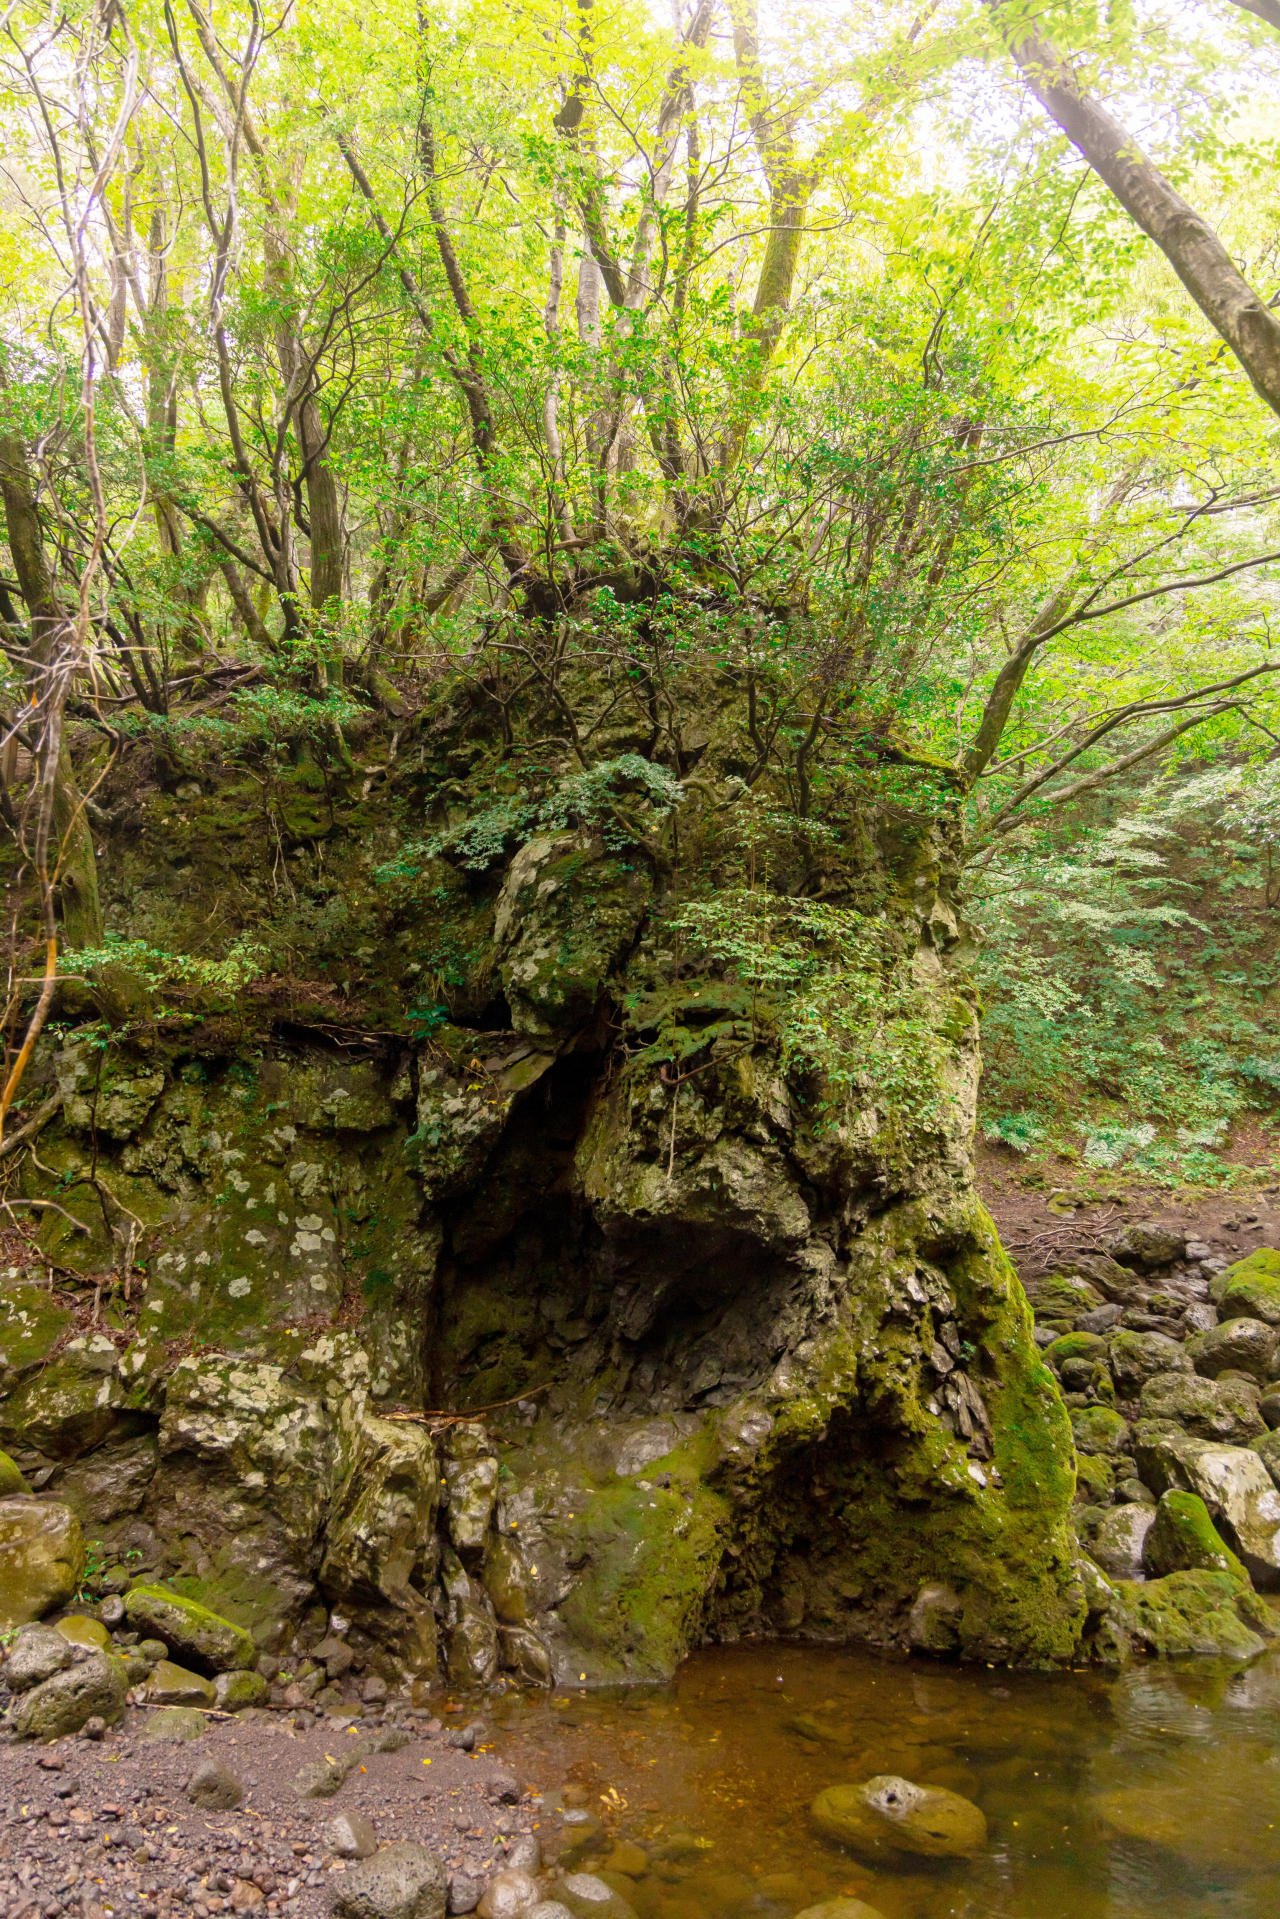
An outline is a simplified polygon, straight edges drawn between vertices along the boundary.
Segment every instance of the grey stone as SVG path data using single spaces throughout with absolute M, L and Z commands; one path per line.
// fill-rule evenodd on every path
M 331 1883 L 330 1909 L 342 1919 L 444 1919 L 447 1900 L 445 1872 L 437 1855 L 419 1844 L 401 1843 L 383 1848 L 372 1857 L 350 1868 Z
M 522 1682 L 529 1686 L 549 1687 L 555 1682 L 550 1650 L 539 1634 L 532 1627 L 498 1625 L 497 1632 L 499 1664 L 503 1669 L 513 1671 Z
M 89 1719 L 96 1717 L 114 1725 L 123 1714 L 127 1684 L 125 1671 L 119 1659 L 99 1653 L 89 1653 L 68 1669 L 61 1671 L 22 1695 L 11 1713 L 11 1723 L 21 1737 L 49 1739 L 79 1732 Z
M 195 1805 L 205 1810 L 232 1810 L 241 1805 L 245 1797 L 245 1787 L 236 1774 L 224 1763 L 211 1759 L 199 1766 L 187 1784 L 186 1797 Z
M 1141 1391 L 1140 1406 L 1143 1419 L 1177 1422 L 1191 1435 L 1213 1441 L 1244 1442 L 1264 1431 L 1264 1423 L 1257 1409 L 1257 1397 L 1239 1382 L 1204 1379 L 1197 1375 L 1169 1373 L 1150 1378 Z
M 1155 1520 L 1156 1510 L 1150 1505 L 1133 1503 L 1110 1508 L 1094 1531 L 1090 1544 L 1091 1557 L 1109 1578 L 1121 1580 L 1141 1579 L 1143 1571 L 1143 1550 L 1145 1539 Z
M 326 1829 L 326 1842 L 328 1849 L 339 1857 L 351 1859 L 365 1859 L 377 1851 L 377 1837 L 372 1822 L 362 1812 L 347 1810 L 337 1814 Z
M 1217 1308 L 1207 1301 L 1196 1301 L 1189 1304 L 1183 1315 L 1183 1323 L 1191 1335 L 1211 1330 L 1218 1322 Z
M 513 1841 L 504 1860 L 508 1868 L 536 1876 L 542 1869 L 542 1855 L 540 1842 L 534 1833 L 518 1835 Z
M 1156 1222 L 1134 1222 L 1109 1244 L 1108 1252 L 1119 1263 L 1147 1268 L 1170 1265 L 1184 1257 L 1187 1243 L 1183 1235 Z
M 1240 1317 L 1215 1326 L 1188 1341 L 1185 1350 L 1198 1375 L 1214 1379 L 1228 1371 L 1240 1372 L 1260 1383 L 1266 1382 L 1272 1377 L 1280 1338 L 1280 1330 L 1259 1320 Z
M 1156 1496 L 1141 1480 L 1130 1477 L 1120 1481 L 1115 1488 L 1117 1500 L 1126 1504 L 1138 1503 L 1153 1506 L 1157 1504 Z
M 1076 1320 L 1076 1330 L 1089 1333 L 1103 1334 L 1119 1323 L 1125 1308 L 1117 1302 L 1109 1302 L 1091 1311 L 1079 1315 Z
M 959 1625 L 963 1602 L 953 1588 L 941 1583 L 935 1582 L 925 1585 L 919 1592 L 912 1606 L 908 1620 L 908 1641 L 915 1650 L 942 1654 L 956 1651 L 959 1647 Z
M 69 1667 L 73 1659 L 70 1642 L 54 1628 L 29 1624 L 19 1634 L 9 1651 L 0 1672 L 4 1682 L 15 1693 L 24 1692 Z
M 567 1907 L 555 1900 L 541 1900 L 528 1912 L 527 1919 L 574 1919 Z
M 1137 1398 L 1148 1379 L 1162 1375 L 1192 1372 L 1192 1363 L 1178 1342 L 1161 1333 L 1124 1330 L 1116 1334 L 1108 1347 L 1108 1363 L 1117 1392 L 1123 1400 Z
M 447 1910 L 450 1915 L 463 1915 L 474 1911 L 479 1902 L 483 1888 L 480 1881 L 461 1873 L 454 1873 L 449 1877 Z
M 1162 1494 L 1171 1487 L 1197 1495 L 1257 1586 L 1265 1590 L 1280 1590 L 1280 1495 L 1267 1464 L 1256 1449 L 1213 1444 L 1175 1430 L 1159 1433 L 1140 1427 L 1135 1430 L 1135 1445 L 1144 1479 Z
M 1273 1392 L 1263 1396 L 1259 1403 L 1259 1412 L 1269 1429 L 1274 1430 L 1280 1427 L 1280 1393 Z
M 444 1470 L 448 1494 L 448 1535 L 455 1549 L 463 1558 L 473 1557 L 483 1550 L 493 1513 L 498 1477 L 498 1462 L 494 1445 L 480 1425 L 468 1423 L 453 1428 L 446 1439 Z

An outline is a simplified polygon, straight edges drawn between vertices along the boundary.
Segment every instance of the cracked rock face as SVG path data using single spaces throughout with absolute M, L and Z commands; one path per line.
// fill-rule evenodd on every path
M 282 1655 L 340 1613 L 360 1670 L 447 1672 L 454 1684 L 664 1676 L 701 1640 L 775 1631 L 1038 1663 L 1070 1656 L 1086 1614 L 1068 1519 L 1075 1482 L 1073 1440 L 1057 1383 L 1034 1345 L 1026 1299 L 969 1184 L 977 1024 L 962 982 L 946 840 L 934 827 L 866 850 L 875 913 L 930 1036 L 902 1113 L 866 1079 L 838 1089 L 786 1051 L 752 987 L 673 963 L 656 926 L 653 863 L 577 830 L 534 838 L 474 884 L 442 872 L 438 912 L 464 917 L 419 928 L 423 940 L 466 935 L 487 986 L 421 1037 L 357 1062 L 319 1040 L 113 1054 L 95 1082 L 73 1037 L 50 1064 L 66 1104 L 42 1137 L 41 1158 L 61 1174 L 82 1165 L 95 1136 L 103 1168 L 142 1225 L 148 1279 L 127 1335 L 76 1340 L 31 1294 L 0 1375 L 0 1441 L 51 1469 L 46 1492 L 103 1539 L 108 1565 L 168 1583 L 246 1630 L 257 1651 Z M 92 1271 L 107 1255 L 47 1213 L 41 1231 L 57 1260 Z M 1133 1284 L 1131 1269 L 1104 1260 L 1085 1304 Z M 1188 1380 L 1190 1389 L 1237 1419 L 1229 1383 Z

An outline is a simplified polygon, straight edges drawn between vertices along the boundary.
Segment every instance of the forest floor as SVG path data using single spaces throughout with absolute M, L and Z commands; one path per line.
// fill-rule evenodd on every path
M 450 1880 L 452 1910 L 473 1908 L 491 1872 L 529 1856 L 529 1834 L 555 1849 L 543 1802 L 483 1745 L 473 1753 L 452 1749 L 438 1719 L 388 1710 L 376 1729 L 401 1724 L 410 1737 L 399 1751 L 370 1753 L 329 1799 L 300 1797 L 293 1782 L 301 1769 L 337 1755 L 352 1737 L 370 1731 L 367 1719 L 258 1710 L 210 1723 L 198 1741 L 146 1743 L 147 1711 L 134 1708 L 98 1742 L 77 1738 L 0 1748 L 0 1913 L 7 1919 L 50 1919 L 73 1910 L 88 1919 L 130 1914 L 142 1919 L 165 1919 L 171 1914 L 257 1913 L 311 1919 L 328 1910 L 344 1860 L 334 1822 L 339 1814 L 364 1814 L 380 1845 L 409 1841 L 439 1854 Z M 234 1773 L 246 1795 L 234 1811 L 207 1811 L 190 1803 L 185 1790 L 192 1773 L 211 1760 Z
M 1212 1255 L 1233 1261 L 1260 1247 L 1280 1247 L 1280 1172 L 1273 1162 L 1242 1156 L 1240 1165 L 1250 1173 L 1247 1183 L 1228 1190 L 1162 1186 L 1123 1169 L 1101 1172 L 1074 1166 L 1069 1162 L 1025 1164 L 1008 1148 L 978 1144 L 976 1155 L 976 1188 L 999 1228 L 1002 1243 L 1023 1278 L 1035 1277 L 1068 1252 L 1101 1251 L 1131 1223 L 1151 1220 L 1210 1246 Z

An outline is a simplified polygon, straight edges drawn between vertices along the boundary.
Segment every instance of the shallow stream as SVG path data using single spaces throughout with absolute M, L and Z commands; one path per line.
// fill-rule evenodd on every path
M 1091 1671 L 1046 1675 L 885 1663 L 857 1651 L 750 1645 L 699 1652 L 666 1689 L 512 1698 L 496 1710 L 500 1746 L 524 1779 L 545 1789 L 547 1813 L 566 1802 L 601 1816 L 605 1826 L 579 1863 L 582 1870 L 632 1868 L 614 1882 L 644 1919 L 788 1919 L 807 1904 L 856 1895 L 889 1919 L 1271 1919 L 1280 1914 L 1280 1653 L 1245 1668 L 1208 1661 L 1142 1665 L 1117 1676 Z M 990 1844 L 979 1859 L 868 1865 L 812 1832 L 807 1808 L 824 1786 L 892 1773 L 959 1792 L 982 1806 Z

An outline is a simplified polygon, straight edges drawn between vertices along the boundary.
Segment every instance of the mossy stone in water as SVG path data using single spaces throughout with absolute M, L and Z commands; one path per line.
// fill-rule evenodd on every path
M 986 1820 L 978 1806 L 947 1789 L 920 1786 L 894 1775 L 878 1775 L 858 1784 L 831 1786 L 817 1796 L 811 1807 L 811 1818 L 820 1833 L 863 1854 L 905 1853 L 929 1857 L 972 1857 L 987 1844 Z
M 11 1722 L 19 1737 L 50 1740 L 79 1731 L 91 1717 L 97 1717 L 114 1724 L 123 1714 L 127 1684 L 124 1668 L 118 1659 L 95 1653 L 87 1658 L 50 1678 L 23 1695 L 11 1713 Z
M 854 1897 L 842 1897 L 806 1907 L 797 1915 L 797 1919 L 885 1919 L 881 1911 Z
M 1243 1581 L 1248 1577 L 1241 1563 L 1229 1549 L 1214 1525 L 1204 1501 L 1194 1494 L 1170 1488 L 1163 1494 L 1143 1546 L 1143 1565 L 1148 1574 L 1158 1577 L 1181 1571 L 1209 1570 L 1232 1573 Z
M 1266 1248 L 1258 1250 L 1228 1268 L 1211 1283 L 1210 1294 L 1219 1307 L 1219 1318 L 1224 1321 L 1243 1316 L 1261 1320 L 1273 1326 L 1280 1326 L 1280 1252 Z
M 1071 1415 L 1072 1430 L 1078 1454 L 1114 1456 L 1125 1450 L 1129 1437 L 1129 1428 L 1123 1418 L 1108 1407 L 1096 1405 L 1072 1410 Z
M 0 1499 L 0 1629 L 27 1623 L 70 1601 L 78 1587 L 84 1564 L 84 1543 L 79 1523 L 66 1505 L 23 1496 Z
M 1200 1570 L 1173 1573 L 1144 1583 L 1117 1582 L 1109 1608 L 1109 1620 L 1143 1648 L 1161 1657 L 1206 1656 L 1253 1658 L 1276 1636 L 1276 1623 L 1263 1602 L 1240 1577 L 1232 1573 Z
M 194 1601 L 164 1586 L 139 1586 L 129 1593 L 124 1603 L 131 1626 L 164 1641 L 170 1649 L 208 1671 L 217 1672 L 252 1669 L 258 1653 L 249 1632 Z
M 0 1498 L 16 1495 L 29 1495 L 31 1489 L 16 1464 L 7 1452 L 0 1450 Z

